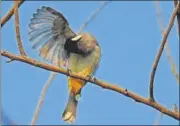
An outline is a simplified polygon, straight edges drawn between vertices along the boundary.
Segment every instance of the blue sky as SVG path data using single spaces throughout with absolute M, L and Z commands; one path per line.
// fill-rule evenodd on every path
M 155 11 L 154 2 L 126 2 L 114 1 L 104 8 L 102 12 L 83 30 L 88 31 L 96 37 L 102 49 L 102 56 L 99 68 L 96 73 L 96 77 L 121 86 L 139 94 L 145 97 L 148 97 L 148 92 L 149 78 L 153 62 L 161 41 L 160 29 L 157 20 Z M 159 115 L 159 112 L 152 108 L 138 103 L 122 95 L 96 86 L 88 83 L 82 92 L 82 97 L 78 107 L 77 118 L 75 124 L 153 124 Z M 29 124 L 31 120 L 42 88 L 49 76 L 50 72 L 39 68 L 36 68 L 27 64 L 18 62 L 13 62 L 9 64 L 4 63 L 7 59 L 3 57 L 2 60 L 2 106 L 8 116 L 18 124 Z M 26 53 L 31 57 L 41 61 L 43 61 L 38 55 L 35 50 L 31 49 L 31 45 L 28 39 L 28 23 L 34 12 L 41 6 L 49 6 L 63 13 L 68 20 L 73 30 L 77 32 L 81 25 L 94 10 L 98 7 L 100 2 L 79 2 L 73 1 L 63 2 L 53 1 L 49 2 L 41 1 L 27 1 L 20 8 L 20 28 L 21 36 Z M 37 124 L 65 124 L 61 119 L 61 115 L 65 107 L 68 97 L 68 93 L 66 76 L 59 74 L 55 79 L 49 89 L 39 116 Z M 156 74 L 155 81 L 155 96 L 158 102 L 171 109 L 175 102 L 179 107 L 179 87 L 173 75 L 165 52 L 163 52 Z M 14 21 L 14 17 L 2 28 L 2 48 L 12 53 L 19 54 L 17 47 L 15 35 Z M 177 27 L 173 27 L 168 38 L 171 53 L 178 68 L 178 50 L 179 45 L 177 31 Z M 165 25 L 167 27 L 174 3 L 166 1 L 161 3 Z M 160 121 L 160 124 L 178 124 L 178 121 L 165 115 Z M 2 3 L 2 18 L 12 6 L 13 1 L 3 2 Z

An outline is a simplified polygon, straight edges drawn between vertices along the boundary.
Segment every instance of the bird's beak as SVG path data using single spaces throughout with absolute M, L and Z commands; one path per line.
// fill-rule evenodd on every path
M 77 41 L 81 39 L 82 37 L 82 35 L 78 35 L 70 40 L 75 41 Z

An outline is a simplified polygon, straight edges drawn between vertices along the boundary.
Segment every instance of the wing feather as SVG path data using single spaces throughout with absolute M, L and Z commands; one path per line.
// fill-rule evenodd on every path
M 64 62 L 68 62 L 67 61 L 69 57 L 68 51 L 65 48 L 64 50 L 64 45 L 66 42 L 68 40 L 76 36 L 76 34 L 72 31 L 66 18 L 60 13 L 53 9 L 52 8 L 43 6 L 39 10 L 38 8 L 35 14 L 34 12 L 32 19 L 30 19 L 29 28 L 30 29 L 28 34 L 30 42 L 32 43 L 32 47 L 38 51 L 39 51 L 39 55 L 46 60 L 50 61 L 54 64 L 60 66 L 64 66 Z

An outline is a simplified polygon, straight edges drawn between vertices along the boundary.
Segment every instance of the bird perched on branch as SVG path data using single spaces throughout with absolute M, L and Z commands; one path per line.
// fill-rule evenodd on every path
M 70 71 L 78 73 L 79 75 L 92 77 L 97 69 L 100 60 L 101 54 L 101 50 L 99 45 L 95 37 L 88 33 L 83 33 L 77 34 L 72 31 L 66 18 L 62 14 L 51 8 L 43 6 L 34 13 L 29 25 L 30 30 L 28 34 L 29 35 L 29 39 L 32 43 L 33 48 L 39 51 L 39 55 L 46 60 L 51 62 L 55 65 L 69 69 Z M 69 97 L 67 105 L 62 115 L 62 119 L 70 123 L 74 121 L 76 117 L 76 110 L 78 102 L 79 97 L 81 93 L 82 88 L 85 86 L 86 82 L 82 80 L 71 77 L 68 77 L 68 81 Z

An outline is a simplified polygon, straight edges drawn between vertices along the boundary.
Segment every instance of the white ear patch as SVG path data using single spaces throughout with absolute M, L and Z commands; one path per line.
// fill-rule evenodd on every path
M 82 35 L 78 35 L 70 40 L 74 41 L 77 41 L 82 38 Z

